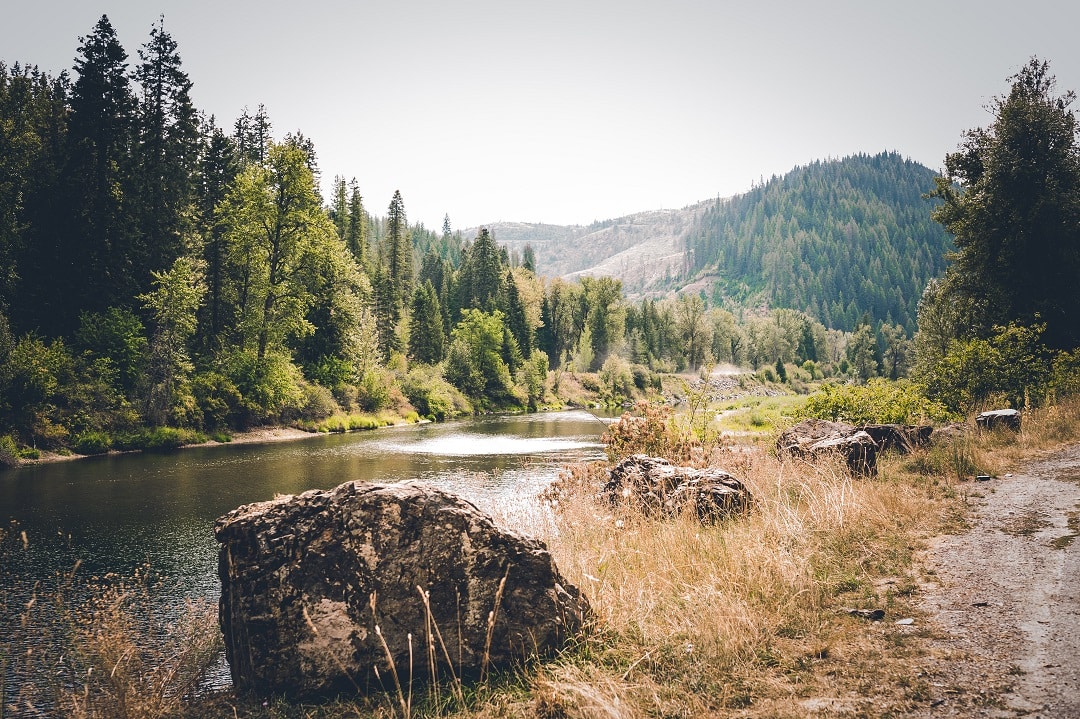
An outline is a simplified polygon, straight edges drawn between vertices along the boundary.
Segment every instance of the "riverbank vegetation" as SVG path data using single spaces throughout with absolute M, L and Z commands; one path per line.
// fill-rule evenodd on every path
M 916 335 L 836 299 L 846 332 L 793 309 L 734 309 L 697 294 L 630 302 L 615 279 L 586 277 L 574 282 L 538 277 L 530 249 L 511 256 L 486 229 L 466 239 L 445 221 L 440 233 L 408 222 L 400 192 L 381 218 L 366 210 L 357 182 L 337 177 L 329 200 L 320 196 L 316 150 L 299 131 L 275 139 L 266 110 L 244 112 L 228 133 L 193 108 L 175 44 L 161 23 L 154 26 L 133 70 L 105 16 L 80 44 L 74 77 L 50 77 L 28 66 L 0 67 L 0 392 L 0 463 L 12 464 L 47 449 L 93 453 L 137 447 L 170 447 L 263 424 L 289 424 L 315 431 L 349 431 L 404 418 L 662 398 L 682 401 L 685 415 L 648 401 L 609 438 L 611 458 L 642 448 L 678 461 L 721 465 L 742 479 L 755 495 L 753 512 L 713 527 L 649 519 L 596 503 L 597 466 L 569 469 L 549 523 L 531 529 L 545 536 L 562 569 L 590 598 L 597 620 L 560 658 L 470 687 L 418 690 L 414 704 L 379 696 L 314 706 L 200 690 L 216 656 L 212 615 L 152 616 L 141 587 L 111 576 L 69 593 L 76 571 L 21 609 L 29 627 L 46 600 L 60 607 L 54 629 L 70 649 L 57 656 L 3 652 L 0 706 L 69 716 L 154 717 L 458 716 L 462 717 L 803 716 L 826 710 L 904 714 L 926 698 L 926 686 L 910 668 L 920 655 L 917 552 L 932 536 L 961 526 L 972 476 L 1013 470 L 1022 459 L 1080 437 L 1080 294 L 1080 164 L 1071 92 L 1058 97 L 1047 64 L 1034 59 L 1013 78 L 1009 93 L 993 102 L 994 124 L 968 134 L 937 185 L 935 218 L 956 237 L 951 266 L 921 294 Z M 862 422 L 962 421 L 988 406 L 1011 406 L 1025 412 L 1020 433 L 964 433 L 906 457 L 886 456 L 875 479 L 853 479 L 841 465 L 799 463 L 719 432 L 714 415 L 759 438 L 798 415 Z M 28 541 L 16 530 L 2 533 L 5 563 Z M 713 363 L 737 364 L 748 372 L 719 384 Z M 867 623 L 862 611 L 883 610 L 886 622 Z M 778 400 L 771 395 L 815 391 L 808 399 Z M 161 638 L 155 649 L 139 644 L 143 635 Z M 751 236 L 742 232 L 735 250 L 747 250 Z
M 276 136 L 266 108 L 244 109 L 230 129 L 196 111 L 176 41 L 159 21 L 134 59 L 129 57 L 105 16 L 79 44 L 74 72 L 53 77 L 27 64 L 0 68 L 0 282 L 0 458 L 7 464 L 50 450 L 96 453 L 163 431 L 195 441 L 267 424 L 332 429 L 370 422 L 344 418 L 417 415 L 439 419 L 475 412 L 632 401 L 660 384 L 659 375 L 728 362 L 761 371 L 799 391 L 808 379 L 902 376 L 910 364 L 910 327 L 844 311 L 846 331 L 828 328 L 812 315 L 789 309 L 750 308 L 702 293 L 630 302 L 612 277 L 584 277 L 572 282 L 538 277 L 531 247 L 509 253 L 487 229 L 465 238 L 446 219 L 438 231 L 408 221 L 404 197 L 395 192 L 382 216 L 370 211 L 357 180 L 336 176 L 323 197 L 316 148 L 300 131 Z
M 640 450 L 729 469 L 753 491 L 754 507 L 748 515 L 705 528 L 688 517 L 664 521 L 600 502 L 594 486 L 604 471 L 600 464 L 569 468 L 552 496 L 556 502 L 551 519 L 521 529 L 544 537 L 566 577 L 584 590 L 596 613 L 596 620 L 560 657 L 470 686 L 402 685 L 412 698 L 404 708 L 391 685 L 387 694 L 312 704 L 278 698 L 246 698 L 225 690 L 199 690 L 199 678 L 220 670 L 216 613 L 204 606 L 179 607 L 171 614 L 153 610 L 152 594 L 163 579 L 144 569 L 131 579 L 112 577 L 82 583 L 77 574 L 42 581 L 35 601 L 22 610 L 28 626 L 50 627 L 66 648 L 50 655 L 5 652 L 8 675 L 21 680 L 5 691 L 9 707 L 39 707 L 38 712 L 87 717 L 239 716 L 278 719 L 298 717 L 632 717 L 657 715 L 814 716 L 825 705 L 900 716 L 924 705 L 927 687 L 914 668 L 927 659 L 921 641 L 930 631 L 916 605 L 923 574 L 916 555 L 934 535 L 962 528 L 967 498 L 977 493 L 974 474 L 1002 475 L 1036 455 L 1080 438 L 1080 403 L 1074 398 L 1026 414 L 1021 432 L 967 432 L 906 456 L 886 454 L 874 479 L 853 479 L 844 465 L 783 460 L 751 442 L 700 444 L 697 429 L 659 409 L 612 431 L 623 453 Z M 17 530 L 4 533 L 5 562 L 25 548 Z M 60 623 L 35 623 L 60 606 Z M 885 613 L 882 622 L 864 618 L 878 609 Z

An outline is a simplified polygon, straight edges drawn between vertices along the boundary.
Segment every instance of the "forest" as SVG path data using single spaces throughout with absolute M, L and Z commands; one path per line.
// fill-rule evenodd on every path
M 71 448 L 79 452 L 183 442 L 266 423 L 316 423 L 332 416 L 366 414 L 348 426 L 415 414 L 437 418 L 496 408 L 535 408 L 559 400 L 548 373 L 601 373 L 587 382 L 615 402 L 653 381 L 652 372 L 694 369 L 715 362 L 806 366 L 806 377 L 850 363 L 864 375 L 904 372 L 903 333 L 879 345 L 868 331 L 850 338 L 797 311 L 738 317 L 698 296 L 628 304 L 616 279 L 590 277 L 571 283 L 537 277 L 531 248 L 511 256 L 486 229 L 466 240 L 445 221 L 441 233 L 408 222 L 404 199 L 396 192 L 382 217 L 368 211 L 357 180 L 334 177 L 330 199 L 321 197 L 316 149 L 300 131 L 276 137 L 266 108 L 245 109 L 228 130 L 194 108 L 177 43 L 158 22 L 131 62 L 106 16 L 80 42 L 73 74 L 52 77 L 27 64 L 0 68 L 0 365 L 0 429 L 11 447 Z
M 0 66 L 0 443 L 8 462 L 47 449 L 85 453 L 182 444 L 265 424 L 292 424 L 309 429 L 346 430 L 401 420 L 495 410 L 533 410 L 579 400 L 618 403 L 659 383 L 657 373 L 685 372 L 725 362 L 761 370 L 761 379 L 800 388 L 820 379 L 920 378 L 929 395 L 958 411 L 994 391 L 992 386 L 959 390 L 954 372 L 960 350 L 984 361 L 994 353 L 954 342 L 1009 337 L 1008 322 L 1023 322 L 1023 347 L 1040 347 L 1044 330 L 1054 350 L 1071 350 L 1077 340 L 1069 293 L 1076 246 L 1055 244 L 1055 274 L 1053 304 L 1021 305 L 1031 297 L 982 297 L 970 273 L 999 267 L 979 259 L 962 212 L 973 195 L 960 189 L 986 161 L 961 152 L 948 158 L 949 177 L 934 180 L 927 170 L 892 153 L 812 164 L 708 210 L 690 239 L 698 271 L 721 277 L 714 291 L 629 303 L 617 279 L 586 276 L 575 282 L 538 277 L 531 247 L 509 253 L 486 228 L 466 239 L 445 219 L 440 232 L 409 222 L 400 191 L 390 199 L 384 216 L 370 211 L 356 178 L 334 177 L 329 198 L 322 197 L 316 148 L 299 130 L 277 136 L 266 108 L 244 109 L 229 129 L 194 108 L 177 44 L 159 20 L 134 58 L 129 58 L 105 15 L 80 42 L 73 72 L 53 77 L 30 65 Z M 1030 94 L 1040 103 L 1053 88 L 1044 67 Z M 956 265 L 945 272 L 949 230 L 956 238 Z M 1039 265 L 1022 265 L 1034 280 Z M 928 198 L 908 196 L 925 185 Z M 853 272 L 831 271 L 850 262 Z M 996 289 L 1008 278 L 990 277 Z
M 818 161 L 769 180 L 734 198 L 718 200 L 702 215 L 687 237 L 692 271 L 716 276 L 713 296 L 717 302 L 751 303 L 764 301 L 773 306 L 801 309 L 827 326 L 853 332 L 866 312 L 878 324 L 900 325 L 909 336 L 916 332 L 917 300 L 929 280 L 945 271 L 946 253 L 952 249 L 950 236 L 930 215 L 939 201 L 925 197 L 935 188 L 934 172 L 891 151 L 875 155 L 857 155 L 834 161 Z

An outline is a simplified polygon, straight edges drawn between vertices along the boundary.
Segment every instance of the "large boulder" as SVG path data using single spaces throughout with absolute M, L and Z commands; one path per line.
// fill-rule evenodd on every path
M 867 476 L 876 474 L 876 466 L 879 449 L 871 435 L 848 424 L 815 419 L 808 419 L 782 432 L 777 441 L 777 451 L 779 456 L 790 456 L 810 460 L 826 456 L 837 456 L 843 459 L 853 473 Z
M 853 425 L 825 420 L 815 419 L 806 419 L 785 430 L 778 436 L 776 444 L 778 454 L 785 455 L 805 456 L 809 451 L 809 447 L 819 441 L 839 437 L 849 436 L 857 431 Z
M 543 543 L 500 529 L 471 503 L 439 489 L 418 483 L 376 484 L 350 482 L 328 491 L 316 490 L 241 507 L 219 519 L 214 528 L 220 547 L 219 572 L 222 585 L 220 619 L 233 681 L 238 690 L 304 696 L 391 688 L 394 669 L 402 681 L 433 676 L 466 676 L 519 663 L 528 656 L 551 654 L 582 626 L 590 610 L 579 591 L 563 579 Z
M 1014 409 L 1001 409 L 983 412 L 976 416 L 976 427 L 980 429 L 992 430 L 999 428 L 1006 428 L 1015 431 L 1019 431 L 1021 426 L 1021 415 L 1019 411 Z
M 717 468 L 698 469 L 674 465 L 666 459 L 641 455 L 634 455 L 624 459 L 610 470 L 609 478 L 601 491 L 602 497 L 613 505 L 628 504 L 647 515 L 668 517 L 690 510 L 703 524 L 710 524 L 747 511 L 751 503 L 751 495 L 742 482 L 729 473 Z
M 928 425 L 872 424 L 868 424 L 858 428 L 869 434 L 878 446 L 879 451 L 893 450 L 901 454 L 907 454 L 918 448 L 929 445 L 934 428 Z

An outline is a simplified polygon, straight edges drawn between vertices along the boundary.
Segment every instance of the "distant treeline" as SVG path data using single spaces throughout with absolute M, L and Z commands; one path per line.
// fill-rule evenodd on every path
M 889 324 L 872 331 L 868 315 L 852 335 L 828 329 L 812 316 L 788 310 L 739 317 L 696 296 L 631 305 L 612 278 L 586 278 L 574 283 L 538 278 L 531 248 L 511 256 L 486 229 L 466 240 L 445 221 L 440 233 L 408 222 L 402 194 L 393 194 L 384 217 L 368 213 L 356 179 L 334 178 L 331 198 L 320 196 L 315 148 L 300 131 L 276 138 L 266 109 L 244 110 L 228 131 L 194 107 L 176 43 L 159 21 L 131 62 L 106 16 L 81 40 L 73 73 L 52 77 L 29 65 L 0 66 L 0 433 L 8 446 L 70 447 L 83 452 L 183 442 L 194 435 L 161 433 L 161 427 L 211 434 L 271 421 L 315 425 L 338 414 L 337 426 L 369 426 L 359 413 L 443 417 L 479 409 L 541 406 L 552 398 L 551 370 L 598 374 L 591 388 L 613 401 L 649 386 L 654 371 L 695 369 L 719 360 L 767 367 L 783 380 L 788 364 L 805 378 L 832 372 L 903 374 L 906 366 L 904 327 Z

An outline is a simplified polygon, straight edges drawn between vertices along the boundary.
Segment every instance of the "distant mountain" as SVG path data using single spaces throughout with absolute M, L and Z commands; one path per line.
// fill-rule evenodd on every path
M 945 271 L 945 254 L 953 248 L 950 236 L 930 216 L 934 204 L 923 196 L 934 187 L 934 171 L 891 152 L 872 156 L 862 155 L 800 167 L 730 200 L 716 202 L 700 216 L 687 238 L 690 271 L 699 277 L 711 277 L 713 299 L 741 305 L 761 303 L 804 310 L 829 326 L 851 331 L 865 312 L 874 320 L 900 324 L 913 332 L 918 300 L 929 279 Z
M 732 307 L 788 307 L 808 312 L 829 326 L 851 331 L 866 311 L 877 322 L 898 323 L 913 332 L 917 302 L 928 280 L 944 271 L 945 253 L 952 249 L 951 237 L 930 216 L 933 204 L 922 196 L 934 187 L 934 171 L 891 152 L 811 163 L 732 198 L 705 201 L 682 209 L 644 212 L 587 226 L 498 223 L 488 225 L 499 243 L 518 253 L 529 243 L 536 254 L 538 273 L 550 276 L 608 275 L 620 278 L 631 298 L 680 291 L 704 292 L 716 304 Z

